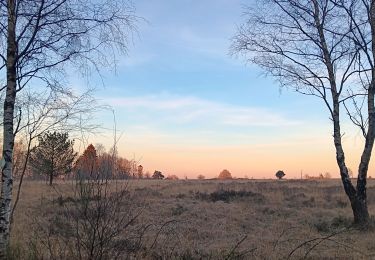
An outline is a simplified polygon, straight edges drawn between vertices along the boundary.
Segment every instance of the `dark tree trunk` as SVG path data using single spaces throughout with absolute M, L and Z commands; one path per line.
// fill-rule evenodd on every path
M 369 216 L 366 199 L 363 199 L 356 196 L 356 197 L 351 200 L 351 205 L 354 217 L 354 223 L 357 225 L 362 226 L 366 226 L 369 222 Z
M 50 174 L 49 177 L 49 185 L 52 186 L 53 182 L 53 174 Z

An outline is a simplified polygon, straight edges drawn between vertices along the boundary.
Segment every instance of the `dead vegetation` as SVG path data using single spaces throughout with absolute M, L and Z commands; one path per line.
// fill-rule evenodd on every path
M 110 201 L 101 205 L 94 193 L 86 203 L 81 202 L 82 197 L 71 189 L 73 183 L 59 183 L 52 188 L 40 182 L 27 182 L 24 187 L 20 208 L 25 209 L 16 213 L 12 234 L 12 258 L 37 259 L 43 258 L 60 259 L 89 259 L 87 251 L 78 258 L 77 239 L 77 224 L 89 226 L 97 212 L 85 212 L 85 207 L 116 208 L 116 214 L 110 210 L 101 211 L 103 221 L 122 224 L 116 235 L 104 250 L 94 250 L 107 252 L 97 259 L 265 259 L 335 258 L 364 259 L 373 257 L 375 233 L 372 228 L 368 231 L 358 230 L 352 226 L 351 210 L 344 194 L 342 194 L 339 180 L 313 181 L 258 181 L 254 180 L 208 181 L 180 181 L 170 182 L 159 180 L 133 180 L 117 186 L 113 184 L 106 196 Z M 369 181 L 369 211 L 374 213 L 375 207 L 371 195 L 375 189 L 375 182 Z M 90 237 L 90 227 L 86 231 L 80 229 L 80 237 Z M 366 232 L 366 239 L 358 239 L 362 232 Z M 32 230 L 39 234 L 39 239 L 32 235 Z M 123 218 L 125 222 L 117 221 L 115 216 Z M 65 245 L 65 249 L 58 249 L 56 245 Z M 116 201 L 112 199 L 122 197 Z

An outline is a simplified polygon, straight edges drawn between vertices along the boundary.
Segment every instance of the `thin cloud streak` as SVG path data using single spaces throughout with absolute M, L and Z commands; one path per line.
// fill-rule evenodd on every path
M 279 113 L 264 108 L 254 107 L 246 107 L 210 101 L 194 97 L 184 97 L 165 95 L 150 95 L 148 96 L 129 97 L 119 98 L 110 98 L 105 100 L 105 102 L 122 109 L 137 110 L 137 109 L 148 110 L 151 114 L 157 111 L 163 113 L 168 120 L 173 120 L 177 123 L 189 123 L 197 121 L 212 122 L 219 125 L 236 126 L 266 126 L 271 127 L 292 126 L 301 125 L 302 121 L 291 120 Z

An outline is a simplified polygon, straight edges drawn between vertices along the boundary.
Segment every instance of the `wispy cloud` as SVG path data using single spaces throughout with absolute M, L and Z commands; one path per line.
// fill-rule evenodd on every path
M 241 106 L 211 101 L 195 97 L 185 97 L 164 94 L 160 95 L 153 95 L 132 97 L 112 98 L 106 100 L 106 102 L 122 109 L 136 110 L 137 109 L 142 110 L 142 113 L 149 113 L 151 117 L 156 113 L 162 113 L 164 118 L 179 123 L 203 122 L 210 123 L 217 125 L 248 126 L 273 126 L 277 127 L 284 126 L 289 126 L 301 124 L 301 122 L 286 117 L 280 113 L 266 108 Z

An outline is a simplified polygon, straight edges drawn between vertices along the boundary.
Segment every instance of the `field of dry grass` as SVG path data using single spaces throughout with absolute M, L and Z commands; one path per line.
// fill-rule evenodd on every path
M 176 181 L 134 180 L 121 184 L 132 193 L 131 204 L 135 205 L 140 214 L 135 225 L 143 225 L 148 228 L 144 236 L 145 245 L 152 243 L 153 254 L 142 255 L 146 258 L 168 259 L 172 258 L 191 259 L 288 259 L 298 259 L 304 257 L 311 259 L 335 258 L 340 259 L 375 259 L 375 230 L 361 231 L 351 227 L 351 210 L 339 180 L 281 180 L 233 180 L 229 181 L 211 180 L 182 180 Z M 26 257 L 24 251 L 36 231 L 34 223 L 43 218 L 43 208 L 51 212 L 59 208 L 58 198 L 70 197 L 73 185 L 69 182 L 56 184 L 53 188 L 43 183 L 30 181 L 25 183 L 12 230 L 12 245 L 19 250 L 18 254 Z M 370 214 L 375 214 L 375 181 L 370 180 L 368 184 L 368 202 Z

